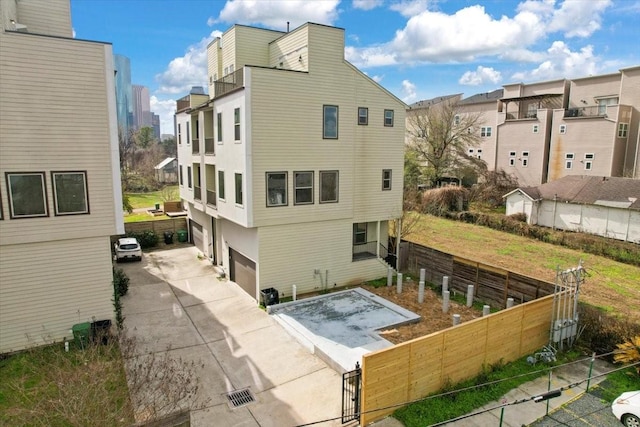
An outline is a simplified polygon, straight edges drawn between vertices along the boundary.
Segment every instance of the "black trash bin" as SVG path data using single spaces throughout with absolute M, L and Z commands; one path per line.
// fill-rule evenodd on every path
M 110 319 L 96 321 L 91 323 L 91 340 L 93 343 L 105 345 L 109 343 L 111 326 L 112 323 Z
M 271 305 L 278 304 L 279 302 L 279 294 L 277 289 L 273 288 L 268 288 L 260 290 L 261 296 L 261 302 L 264 307 Z
M 164 240 L 165 244 L 172 244 L 173 242 L 173 232 L 171 231 L 165 231 L 164 234 Z

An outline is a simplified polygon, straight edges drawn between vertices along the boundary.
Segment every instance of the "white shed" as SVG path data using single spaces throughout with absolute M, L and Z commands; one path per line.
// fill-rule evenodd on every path
M 170 184 L 177 183 L 177 177 L 178 162 L 175 157 L 168 157 L 160 163 L 154 167 L 157 181 L 161 183 L 165 183 Z
M 506 200 L 506 214 L 525 213 L 529 224 L 545 226 L 563 230 L 584 232 L 632 242 L 640 243 L 640 180 L 628 178 L 584 176 L 567 176 L 560 179 L 535 187 L 525 187 L 519 188 L 503 196 Z

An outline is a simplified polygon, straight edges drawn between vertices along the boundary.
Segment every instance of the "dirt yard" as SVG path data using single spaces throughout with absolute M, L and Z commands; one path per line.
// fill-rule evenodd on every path
M 465 322 L 482 316 L 482 311 L 450 300 L 449 313 L 442 313 L 442 301 L 439 295 L 428 287 L 425 288 L 424 303 L 418 304 L 418 281 L 404 279 L 403 286 L 403 292 L 398 296 L 395 280 L 392 287 L 385 286 L 376 288 L 368 285 L 361 285 L 361 287 L 421 316 L 421 320 L 419 322 L 384 331 L 380 334 L 387 340 L 396 344 L 427 335 L 452 326 L 453 314 L 461 314 L 461 322 Z

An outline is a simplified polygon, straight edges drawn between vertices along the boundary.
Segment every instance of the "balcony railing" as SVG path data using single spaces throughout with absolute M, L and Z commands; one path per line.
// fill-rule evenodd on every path
M 513 120 L 532 119 L 536 119 L 537 117 L 537 112 L 527 112 L 523 113 L 506 113 L 506 120 Z
M 217 196 L 216 192 L 207 190 L 206 192 L 206 196 L 207 200 L 206 199 L 207 204 L 216 207 L 217 205 Z
M 219 97 L 238 88 L 243 87 L 244 83 L 243 74 L 243 68 L 241 68 L 234 72 L 229 74 L 218 80 L 214 81 L 214 99 Z
M 199 154 L 200 150 L 199 144 L 200 146 L 199 140 L 195 139 L 193 140 L 192 141 L 192 154 Z
M 201 187 L 195 186 L 194 187 L 194 199 L 197 200 L 201 200 Z
M 599 106 L 590 106 L 588 107 L 583 107 L 566 109 L 564 112 L 564 118 L 569 118 L 592 117 L 606 117 L 606 107 L 603 108 Z
M 215 145 L 214 138 L 205 138 L 205 154 L 214 154 L 215 152 Z

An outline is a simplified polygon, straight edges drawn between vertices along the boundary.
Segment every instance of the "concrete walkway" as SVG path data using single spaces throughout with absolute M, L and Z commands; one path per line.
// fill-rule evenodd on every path
M 547 409 L 547 402 L 528 402 L 505 407 L 502 427 L 520 427 L 529 425 L 545 416 Z M 510 402 L 546 393 L 549 389 L 549 382 L 548 375 L 523 384 L 517 388 L 512 390 L 498 401 L 493 401 L 476 411 L 497 406 L 504 402 Z M 551 382 L 551 391 L 584 380 L 589 377 L 589 360 L 577 363 L 553 370 Z M 497 409 L 454 422 L 445 425 L 449 427 L 479 427 L 500 426 L 501 409 Z M 574 401 L 586 391 L 586 382 L 579 386 L 564 391 L 561 396 L 549 400 L 549 413 L 570 402 Z M 593 367 L 592 377 L 612 369 L 612 365 L 597 359 Z M 397 420 L 389 417 L 376 423 L 374 427 L 400 427 L 404 425 Z M 542 426 L 561 425 L 557 420 L 550 419 L 549 423 L 535 424 Z M 592 380 L 590 384 L 592 386 L 604 380 L 604 376 Z M 601 411 L 604 417 L 615 419 L 608 411 Z M 603 427 L 609 424 L 585 424 L 587 425 Z
M 191 426 L 292 426 L 341 416 L 341 376 L 305 349 L 268 315 L 257 307 L 256 302 L 233 282 L 218 279 L 210 262 L 197 259 L 198 250 L 194 247 L 146 252 L 141 263 L 118 264 L 130 277 L 129 293 L 123 298 L 125 327 L 136 336 L 141 346 L 155 352 L 165 352 L 170 345 L 170 353 L 173 357 L 199 361 L 204 365 L 198 373 L 201 381 L 198 399 L 209 399 L 208 407 L 191 414 Z M 247 387 L 256 396 L 256 402 L 239 408 L 230 408 L 225 393 Z M 340 420 L 321 424 L 325 426 L 341 426 Z

